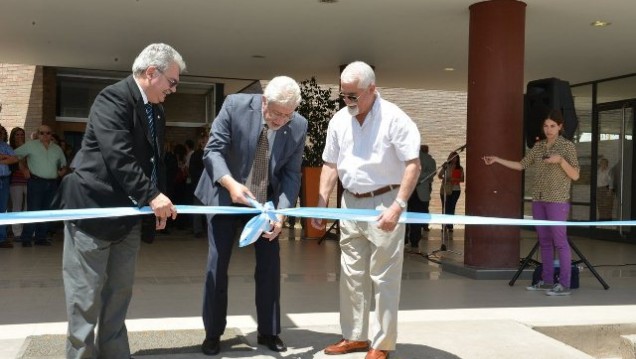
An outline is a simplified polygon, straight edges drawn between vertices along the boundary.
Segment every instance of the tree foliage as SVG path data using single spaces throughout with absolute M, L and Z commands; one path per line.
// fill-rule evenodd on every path
M 300 85 L 302 100 L 296 111 L 308 120 L 307 138 L 303 156 L 303 166 L 310 167 L 319 167 L 323 165 L 322 156 L 325 146 L 327 129 L 329 121 L 337 111 L 338 107 L 338 103 L 337 99 L 331 99 L 331 90 L 320 88 L 314 76 L 311 79 L 302 81 Z

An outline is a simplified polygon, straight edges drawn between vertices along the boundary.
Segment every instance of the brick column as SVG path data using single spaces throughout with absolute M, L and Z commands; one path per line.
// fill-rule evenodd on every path
M 523 95 L 525 3 L 513 0 L 490 0 L 470 5 L 468 90 L 467 109 L 467 165 L 468 169 L 466 183 L 466 213 L 470 215 L 520 218 L 522 211 L 522 173 L 498 165 L 486 166 L 480 158 L 485 155 L 495 155 L 508 159 L 520 160 L 523 153 Z M 520 230 L 517 226 L 466 226 L 464 264 L 476 268 L 518 268 L 520 255 Z

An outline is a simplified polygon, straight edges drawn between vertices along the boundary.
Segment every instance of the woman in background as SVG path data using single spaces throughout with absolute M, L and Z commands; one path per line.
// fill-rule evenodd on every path
M 442 210 L 444 214 L 454 215 L 457 203 L 461 193 L 461 188 L 460 183 L 464 183 L 464 170 L 461 164 L 460 158 L 458 152 L 451 152 L 448 157 L 447 161 L 438 174 L 438 178 L 442 180 L 440 192 L 440 197 L 442 204 Z M 444 225 L 444 230 L 453 231 L 453 225 L 451 224 Z
M 10 193 L 11 203 L 11 212 L 17 212 L 26 211 L 27 179 L 24 173 L 27 168 L 26 161 L 21 159 L 18 163 L 11 165 Z M 9 144 L 14 150 L 24 144 L 26 140 L 26 135 L 25 130 L 19 127 L 16 127 L 11 130 L 9 138 Z M 23 225 L 21 224 L 12 224 L 12 231 L 15 240 L 21 237 Z
M 578 180 L 580 170 L 575 145 L 561 136 L 563 129 L 563 117 L 560 111 L 554 109 L 548 113 L 543 123 L 543 129 L 546 139 L 537 142 L 526 154 L 520 162 L 507 160 L 494 156 L 483 156 L 486 165 L 498 163 L 508 168 L 521 171 L 531 166 L 535 167 L 537 172 L 534 177 L 532 211 L 534 219 L 545 220 L 566 221 L 569 215 L 570 207 L 570 192 L 571 182 Z M 542 280 L 528 287 L 527 290 L 547 290 L 546 294 L 550 296 L 562 296 L 570 294 L 571 267 L 571 254 L 567 236 L 567 226 L 536 226 L 543 264 L 542 269 Z M 558 255 L 560 266 L 559 282 L 554 284 L 554 253 L 555 247 Z

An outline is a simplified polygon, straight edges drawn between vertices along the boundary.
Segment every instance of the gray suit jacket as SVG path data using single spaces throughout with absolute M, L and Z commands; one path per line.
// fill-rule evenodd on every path
M 220 205 L 224 206 L 233 205 L 228 191 L 217 182 L 220 178 L 229 174 L 238 182 L 245 184 L 254 160 L 257 143 L 262 127 L 262 95 L 236 94 L 227 97 L 221 110 L 212 124 L 210 137 L 203 154 L 204 170 L 194 194 L 206 205 L 213 206 Z M 293 118 L 284 126 L 277 131 L 271 152 L 269 168 L 269 200 L 273 201 L 276 208 L 287 208 L 295 206 L 300 186 L 301 166 L 307 128 L 307 120 L 295 112 Z

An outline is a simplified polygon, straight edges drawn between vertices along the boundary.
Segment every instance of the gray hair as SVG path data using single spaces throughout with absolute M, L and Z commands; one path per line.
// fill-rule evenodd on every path
M 300 88 L 297 82 L 292 78 L 285 76 L 277 76 L 268 83 L 264 91 L 263 95 L 268 102 L 273 102 L 282 106 L 297 108 L 301 101 Z
M 358 89 L 365 89 L 371 85 L 375 85 L 375 74 L 372 68 L 367 64 L 361 61 L 356 61 L 351 63 L 345 67 L 341 74 L 341 81 L 345 83 L 351 83 L 358 82 Z
M 147 46 L 136 58 L 132 66 L 132 71 L 134 76 L 139 76 L 147 69 L 151 66 L 155 66 L 160 72 L 165 72 L 172 63 L 176 63 L 179 67 L 180 73 L 185 71 L 186 67 L 181 55 L 172 47 L 163 43 L 155 43 Z

